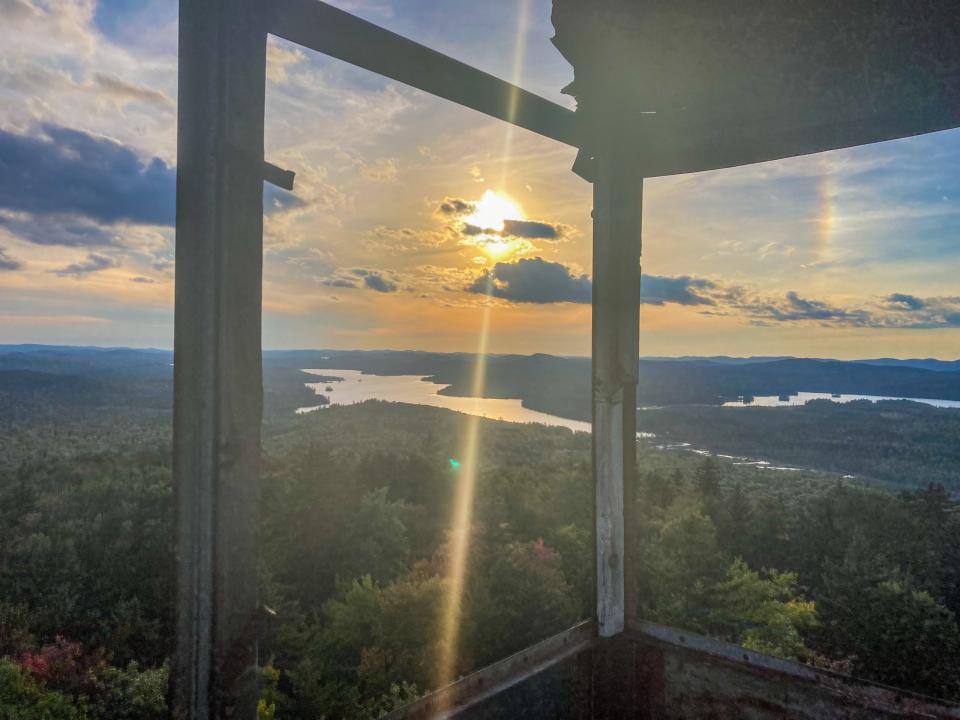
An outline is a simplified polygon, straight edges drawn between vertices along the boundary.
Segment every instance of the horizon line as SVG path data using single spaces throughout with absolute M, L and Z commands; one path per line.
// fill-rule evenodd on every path
M 695 355 L 687 353 L 679 355 L 639 355 L 637 360 L 659 360 L 716 359 L 739 360 L 817 360 L 843 362 L 856 362 L 890 360 L 905 362 L 915 361 L 952 363 L 960 362 L 960 358 L 925 357 L 869 356 L 854 358 L 842 358 L 826 356 L 772 355 L 727 355 L 723 354 Z M 295 348 L 270 347 L 261 349 L 263 353 L 321 352 L 356 353 L 414 353 L 444 355 L 474 355 L 469 351 L 445 351 L 410 349 L 372 348 L 368 349 L 323 347 Z M 125 350 L 145 352 L 173 352 L 173 348 L 150 346 L 53 343 L 0 343 L 0 350 L 11 348 L 67 348 L 81 350 Z M 529 353 L 487 353 L 491 357 L 532 357 L 538 355 L 566 359 L 590 359 L 590 355 L 563 354 L 539 352 Z

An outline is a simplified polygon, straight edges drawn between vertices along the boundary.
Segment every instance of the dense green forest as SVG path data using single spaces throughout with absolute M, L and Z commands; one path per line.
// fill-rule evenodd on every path
M 960 435 L 960 409 L 944 409 L 906 401 L 895 401 L 835 403 L 827 400 L 814 400 L 802 406 L 728 408 L 705 406 L 673 406 L 638 411 L 638 429 L 656 434 L 660 442 L 688 442 L 720 453 L 765 459 L 775 463 L 814 468 L 875 480 L 893 487 L 920 487 L 931 482 L 942 484 L 953 492 L 960 490 L 960 447 L 956 440 Z
M 959 698 L 960 505 L 938 486 L 894 495 L 819 473 L 781 474 L 641 446 L 638 507 L 641 615 L 771 653 L 944 697 Z M 372 718 L 430 689 L 436 675 L 439 616 L 447 588 L 448 525 L 466 417 L 442 409 L 373 402 L 297 417 L 270 430 L 264 453 L 262 583 L 266 602 L 278 615 L 261 642 L 263 689 L 261 718 Z M 60 433 L 53 453 L 39 434 L 32 455 L 20 444 L 18 462 L 0 469 L 0 718 L 162 718 L 173 633 L 173 559 L 169 440 L 158 428 L 136 445 L 124 431 L 105 424 Z M 481 421 L 481 454 L 457 673 L 466 673 L 589 616 L 592 603 L 590 437 L 560 428 Z
M 642 616 L 741 644 L 755 649 L 939 696 L 960 699 L 960 510 L 955 442 L 960 412 L 907 403 L 817 403 L 795 408 L 669 407 L 640 412 L 640 426 L 659 436 L 639 446 L 638 571 Z M 143 720 L 164 717 L 173 631 L 174 560 L 170 449 L 171 355 L 165 352 L 31 347 L 0 355 L 0 718 Z M 261 585 L 266 603 L 278 613 L 262 639 L 262 719 L 372 718 L 434 687 L 441 609 L 448 590 L 449 529 L 453 492 L 461 480 L 455 462 L 464 444 L 465 416 L 441 409 L 377 402 L 296 416 L 293 408 L 318 403 L 298 367 L 328 367 L 433 376 L 455 384 L 473 356 L 424 353 L 343 353 L 338 357 L 298 352 L 265 354 Z M 484 420 L 457 673 L 468 672 L 590 616 L 592 604 L 590 437 L 563 429 Z M 525 402 L 562 415 L 585 398 L 583 359 L 499 356 L 491 363 L 491 394 L 525 397 Z M 683 441 L 722 452 L 825 470 L 782 473 L 681 452 L 656 451 L 664 441 Z M 772 362 L 722 362 L 691 388 L 692 397 L 714 392 L 717 377 L 728 387 Z M 664 388 L 702 372 L 703 361 L 651 363 L 649 379 L 662 367 Z M 950 384 L 954 372 L 894 367 L 933 375 Z M 875 478 L 896 492 L 865 484 Z M 854 368 L 855 382 L 872 376 Z

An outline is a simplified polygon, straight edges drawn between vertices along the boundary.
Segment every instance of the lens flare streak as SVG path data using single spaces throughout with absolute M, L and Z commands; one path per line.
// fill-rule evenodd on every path
M 449 554 L 447 572 L 448 589 L 446 606 L 442 616 L 440 632 L 440 651 L 436 687 L 443 687 L 455 679 L 461 626 L 462 604 L 468 569 L 468 559 L 474 498 L 478 469 L 480 437 L 480 416 L 470 415 L 466 417 L 462 456 L 459 462 L 451 460 L 451 468 L 456 471 L 456 486 L 451 527 L 449 538 Z M 490 323 L 491 304 L 487 302 L 483 308 L 476 363 L 472 380 L 472 398 L 482 398 L 485 382 Z M 488 280 L 487 295 L 491 291 Z
M 469 563 L 470 537 L 479 458 L 481 418 L 477 415 L 471 415 L 466 418 L 465 432 L 460 463 L 456 469 L 457 481 L 449 541 L 449 554 L 447 572 L 448 591 L 439 634 L 440 641 L 436 687 L 441 688 L 456 679 L 462 624 L 462 610 Z M 480 398 L 484 395 L 492 306 L 492 276 L 488 276 L 486 291 L 487 301 L 483 306 L 476 360 L 472 382 L 472 397 Z M 513 85 L 519 85 L 523 67 L 527 29 L 529 18 L 529 0 L 521 0 L 518 12 L 513 71 Z M 504 128 L 504 146 L 501 165 L 500 196 L 506 198 L 503 192 L 508 173 L 514 128 L 511 123 L 516 111 L 516 97 L 511 97 L 508 121 Z

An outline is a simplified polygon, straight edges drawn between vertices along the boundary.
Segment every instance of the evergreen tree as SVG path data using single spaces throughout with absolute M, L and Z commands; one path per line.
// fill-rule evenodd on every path
M 718 460 L 713 456 L 707 456 L 696 471 L 695 478 L 696 486 L 702 500 L 704 508 L 709 516 L 716 521 L 719 516 L 722 499 L 721 490 L 721 469 Z
M 752 544 L 754 525 L 753 509 L 749 499 L 745 495 L 738 481 L 724 494 L 722 510 L 719 515 L 718 532 L 718 539 L 722 548 L 732 556 L 745 558 L 749 556 Z

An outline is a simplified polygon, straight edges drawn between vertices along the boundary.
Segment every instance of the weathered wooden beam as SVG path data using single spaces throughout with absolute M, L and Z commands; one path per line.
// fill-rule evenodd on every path
M 292 171 L 286 170 L 264 160 L 263 165 L 263 177 L 264 181 L 288 191 L 292 191 L 294 187 L 295 173 Z
M 569 145 L 578 146 L 575 114 L 570 110 L 491 75 L 317 0 L 272 0 L 269 29 L 272 34 L 494 117 L 498 118 Z
M 622 631 L 635 614 L 634 582 L 627 575 L 627 551 L 633 546 L 636 448 L 636 391 L 639 348 L 639 286 L 643 179 L 634 162 L 609 153 L 599 157 L 595 168 L 593 224 L 593 321 L 592 332 L 593 470 L 595 486 L 597 613 L 598 632 L 601 637 L 610 637 Z
M 461 678 L 447 686 L 439 689 L 385 715 L 383 720 L 421 720 L 459 717 L 482 705 L 493 697 L 529 681 L 553 667 L 574 657 L 588 652 L 596 643 L 596 629 L 593 621 L 587 620 Z M 572 708 L 565 708 L 568 712 L 567 717 L 575 717 Z M 574 697 L 575 692 L 571 692 L 567 700 L 582 700 Z
M 263 0 L 181 0 L 179 12 L 178 168 L 177 177 L 174 408 L 174 477 L 177 513 L 178 590 L 177 646 L 174 663 L 172 708 L 175 717 L 201 720 L 229 717 L 245 720 L 255 718 L 257 702 L 258 556 L 260 435 L 262 408 L 261 335 L 262 208 L 266 31 Z

